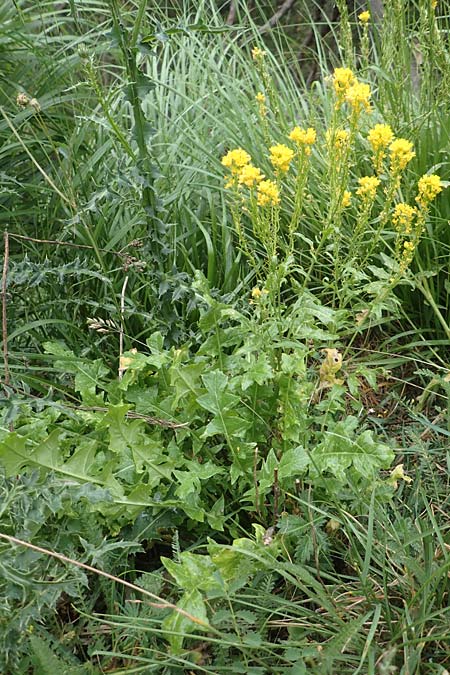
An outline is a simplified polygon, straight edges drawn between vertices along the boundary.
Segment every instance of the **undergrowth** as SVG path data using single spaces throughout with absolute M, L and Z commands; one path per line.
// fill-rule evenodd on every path
M 0 665 L 7 674 L 186 673 L 446 674 L 450 667 L 448 638 L 450 559 L 448 512 L 450 462 L 448 278 L 449 13 L 444 2 L 392 0 L 383 13 L 340 0 L 330 4 L 298 3 L 277 19 L 275 3 L 163 3 L 95 0 L 87 3 L 6 3 L 1 9 L 0 45 L 5 59 L 0 88 L 3 188 L 0 217 L 4 228 L 3 305 L 3 383 L 0 436 Z

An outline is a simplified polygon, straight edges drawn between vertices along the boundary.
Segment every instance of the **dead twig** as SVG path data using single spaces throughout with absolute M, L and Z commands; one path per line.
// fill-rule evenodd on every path
M 4 233 L 4 255 L 2 279 L 2 287 L 1 291 L 2 301 L 2 329 L 3 351 L 4 375 L 3 381 L 6 387 L 8 387 L 10 383 L 9 361 L 8 356 L 8 343 L 7 320 L 7 279 L 9 263 L 9 235 L 6 230 Z
M 273 15 L 259 30 L 259 32 L 261 35 L 272 30 L 275 26 L 280 20 L 293 6 L 296 0 L 285 0 L 279 8 Z
M 230 5 L 229 12 L 226 20 L 226 24 L 229 25 L 233 25 L 236 17 L 236 6 L 234 0 L 231 0 Z
M 168 608 L 173 610 L 186 617 L 195 623 L 216 632 L 208 623 L 190 614 L 184 610 L 145 589 L 138 586 L 113 575 L 86 564 L 70 558 L 62 554 L 40 547 L 6 534 L 0 533 L 0 538 L 7 541 L 12 544 L 16 544 L 33 550 L 56 559 L 62 562 L 70 564 L 90 572 L 106 578 L 114 582 L 122 585 L 150 598 L 156 602 L 149 603 L 151 606 Z
M 120 305 L 121 319 L 119 333 L 119 363 L 118 376 L 121 380 L 126 369 L 123 362 L 123 349 L 124 327 L 125 298 L 125 295 L 129 277 L 127 275 L 124 280 L 121 292 L 120 299 Z

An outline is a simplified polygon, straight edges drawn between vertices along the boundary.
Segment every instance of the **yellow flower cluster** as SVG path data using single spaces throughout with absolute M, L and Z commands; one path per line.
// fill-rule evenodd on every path
M 255 99 L 258 104 L 259 114 L 261 117 L 265 117 L 267 114 L 266 97 L 262 92 L 258 92 L 255 97 Z
M 336 93 L 339 99 L 342 99 L 349 88 L 354 85 L 358 81 L 352 70 L 348 68 L 335 68 L 333 76 L 333 85 Z
M 257 47 L 254 47 L 251 52 L 253 60 L 258 61 L 262 61 L 266 55 L 266 52 Z
M 289 139 L 295 143 L 299 146 L 303 147 L 304 151 L 306 155 L 311 155 L 311 147 L 316 141 L 317 135 L 315 129 L 310 127 L 305 130 L 300 127 L 296 126 L 289 135 Z
M 357 82 L 348 88 L 344 95 L 345 101 L 349 103 L 355 113 L 359 114 L 363 109 L 370 113 L 371 108 L 370 104 L 371 90 L 369 85 L 364 83 Z
M 351 198 L 352 196 L 350 191 L 346 190 L 345 190 L 342 196 L 341 204 L 341 208 L 344 209 L 351 205 Z
M 277 206 L 280 202 L 280 196 L 279 189 L 275 181 L 269 180 L 264 180 L 259 183 L 257 193 L 257 201 L 258 205 L 263 206 Z
M 244 185 L 250 188 L 262 181 L 264 177 L 260 169 L 250 164 L 243 166 L 238 175 L 238 182 L 240 185 Z
M 394 139 L 394 135 L 392 130 L 390 126 L 385 124 L 376 124 L 370 131 L 368 135 L 368 140 L 371 145 L 374 152 L 376 153 L 387 148 L 391 144 Z
M 370 20 L 370 12 L 366 10 L 366 11 L 361 12 L 358 16 L 359 21 L 363 24 L 367 24 Z
M 294 156 L 294 151 L 282 143 L 269 148 L 270 154 L 270 160 L 275 169 L 282 172 L 287 172 L 290 164 Z
M 352 108 L 355 114 L 359 114 L 363 109 L 369 112 L 371 110 L 369 101 L 371 94 L 370 85 L 359 82 L 351 69 L 347 68 L 335 68 L 333 76 L 333 84 L 337 99 L 336 108 L 338 108 L 346 101 Z
M 376 170 L 379 174 L 382 168 L 382 163 L 386 155 L 385 151 L 394 139 L 394 134 L 390 126 L 385 124 L 376 124 L 369 132 L 368 137 L 367 137 L 373 151 L 373 163 Z
M 389 149 L 391 160 L 391 172 L 395 174 L 405 169 L 408 163 L 412 160 L 415 155 L 412 143 L 406 139 L 400 138 L 395 140 L 390 144 Z
M 418 194 L 416 198 L 416 201 L 420 206 L 425 207 L 436 198 L 437 195 L 441 192 L 443 188 L 440 177 L 434 174 L 425 175 L 420 178 L 418 184 Z
M 411 234 L 412 230 L 412 223 L 416 214 L 416 209 L 405 203 L 401 202 L 396 205 L 394 209 L 392 220 L 393 224 L 395 228 L 400 234 L 407 235 Z
M 261 289 L 257 286 L 252 289 L 251 293 L 252 299 L 257 300 L 263 296 L 268 294 L 268 290 L 265 288 Z
M 240 173 L 243 167 L 250 163 L 251 159 L 250 155 L 246 151 L 241 148 L 237 148 L 228 152 L 221 160 L 222 165 L 229 169 L 234 176 Z
M 365 176 L 358 179 L 358 182 L 360 187 L 356 190 L 356 194 L 366 201 L 373 201 L 375 198 L 377 189 L 380 184 L 380 180 L 373 176 Z
M 327 144 L 330 148 L 333 148 L 338 156 L 342 154 L 342 153 L 348 145 L 350 137 L 349 131 L 342 129 L 336 129 L 334 130 L 327 130 L 325 136 Z

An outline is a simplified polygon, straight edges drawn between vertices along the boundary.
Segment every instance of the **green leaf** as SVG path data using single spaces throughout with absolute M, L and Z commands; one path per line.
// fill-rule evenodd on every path
M 196 588 L 184 593 L 177 606 L 184 613 L 174 611 L 163 621 L 162 626 L 164 632 L 174 652 L 177 653 L 181 651 L 183 646 L 184 636 L 200 629 L 206 630 L 210 627 L 207 615 L 205 603 L 200 592 Z
M 202 396 L 197 399 L 199 405 L 216 415 L 220 414 L 235 407 L 240 401 L 239 397 L 231 393 L 226 391 L 228 384 L 228 377 L 218 369 L 206 375 L 203 375 L 202 379 L 206 388 L 208 393 Z
M 357 417 L 349 416 L 344 420 L 325 432 L 324 440 L 312 452 L 313 464 L 320 473 L 329 472 L 340 480 L 345 482 L 346 476 L 346 470 L 352 466 L 362 478 L 371 478 L 377 470 L 389 467 L 395 455 L 390 447 L 374 439 L 372 431 L 367 430 L 355 438 L 354 433 L 358 423 Z
M 180 561 L 176 562 L 165 557 L 161 557 L 161 561 L 165 567 L 174 578 L 178 586 L 185 591 L 197 589 L 206 592 L 218 592 L 222 593 L 224 589 L 224 582 L 217 568 L 208 555 L 200 555 L 187 552 L 180 553 Z
M 244 391 L 250 387 L 254 383 L 261 385 L 265 384 L 268 380 L 273 378 L 274 374 L 267 355 L 262 351 L 256 358 L 253 356 L 252 361 L 253 361 L 244 374 L 242 381 L 242 388 Z

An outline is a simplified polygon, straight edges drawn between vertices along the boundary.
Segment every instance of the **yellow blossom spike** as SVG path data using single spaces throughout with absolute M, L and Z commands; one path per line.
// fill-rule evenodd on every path
M 358 18 L 361 24 L 367 24 L 370 20 L 370 12 L 366 10 L 366 11 L 361 12 L 358 16 Z
M 411 234 L 412 228 L 412 223 L 417 212 L 415 208 L 407 204 L 402 202 L 397 204 L 394 209 L 392 220 L 393 224 L 395 228 L 400 234 L 407 235 Z
M 279 189 L 275 181 L 268 180 L 264 180 L 259 183 L 257 190 L 257 202 L 259 206 L 277 206 L 280 202 L 280 198 Z
M 251 52 L 253 60 L 258 61 L 262 61 L 265 57 L 266 56 L 266 52 L 257 47 L 254 47 Z
M 298 147 L 303 149 L 304 153 L 307 155 L 311 155 L 311 147 L 316 141 L 317 134 L 315 129 L 310 127 L 305 130 L 300 127 L 296 126 L 289 134 L 289 139 L 295 143 Z
M 250 163 L 251 159 L 250 155 L 246 151 L 241 148 L 237 148 L 228 152 L 221 160 L 222 165 L 229 169 L 232 174 L 238 174 L 244 166 Z
M 375 199 L 377 189 L 380 184 L 380 180 L 378 178 L 371 176 L 366 176 L 358 179 L 359 187 L 356 191 L 356 194 L 362 198 L 363 200 L 372 201 Z
M 352 195 L 350 191 L 346 190 L 345 190 L 342 197 L 341 204 L 341 208 L 344 209 L 351 205 L 351 199 Z
M 394 174 L 404 170 L 408 163 L 412 160 L 415 155 L 413 148 L 413 144 L 409 141 L 402 138 L 398 138 L 389 145 L 389 150 L 391 158 L 391 170 Z
M 243 166 L 238 175 L 238 182 L 240 185 L 244 185 L 251 188 L 263 180 L 264 176 L 259 168 L 255 167 L 250 164 Z
M 294 151 L 283 144 L 279 144 L 269 148 L 270 154 L 270 160 L 275 169 L 283 172 L 287 172 L 290 164 L 294 156 Z
M 349 88 L 355 84 L 357 80 L 352 70 L 348 68 L 335 68 L 333 75 L 333 84 L 336 94 L 340 97 L 344 95 Z
M 440 177 L 434 174 L 425 175 L 420 178 L 418 184 L 418 194 L 415 201 L 422 207 L 426 206 L 435 199 L 438 194 L 442 191 L 443 187 Z
M 371 90 L 368 84 L 357 82 L 347 89 L 344 95 L 345 101 L 350 104 L 355 113 L 360 113 L 363 109 L 370 113 L 371 108 L 370 104 Z

